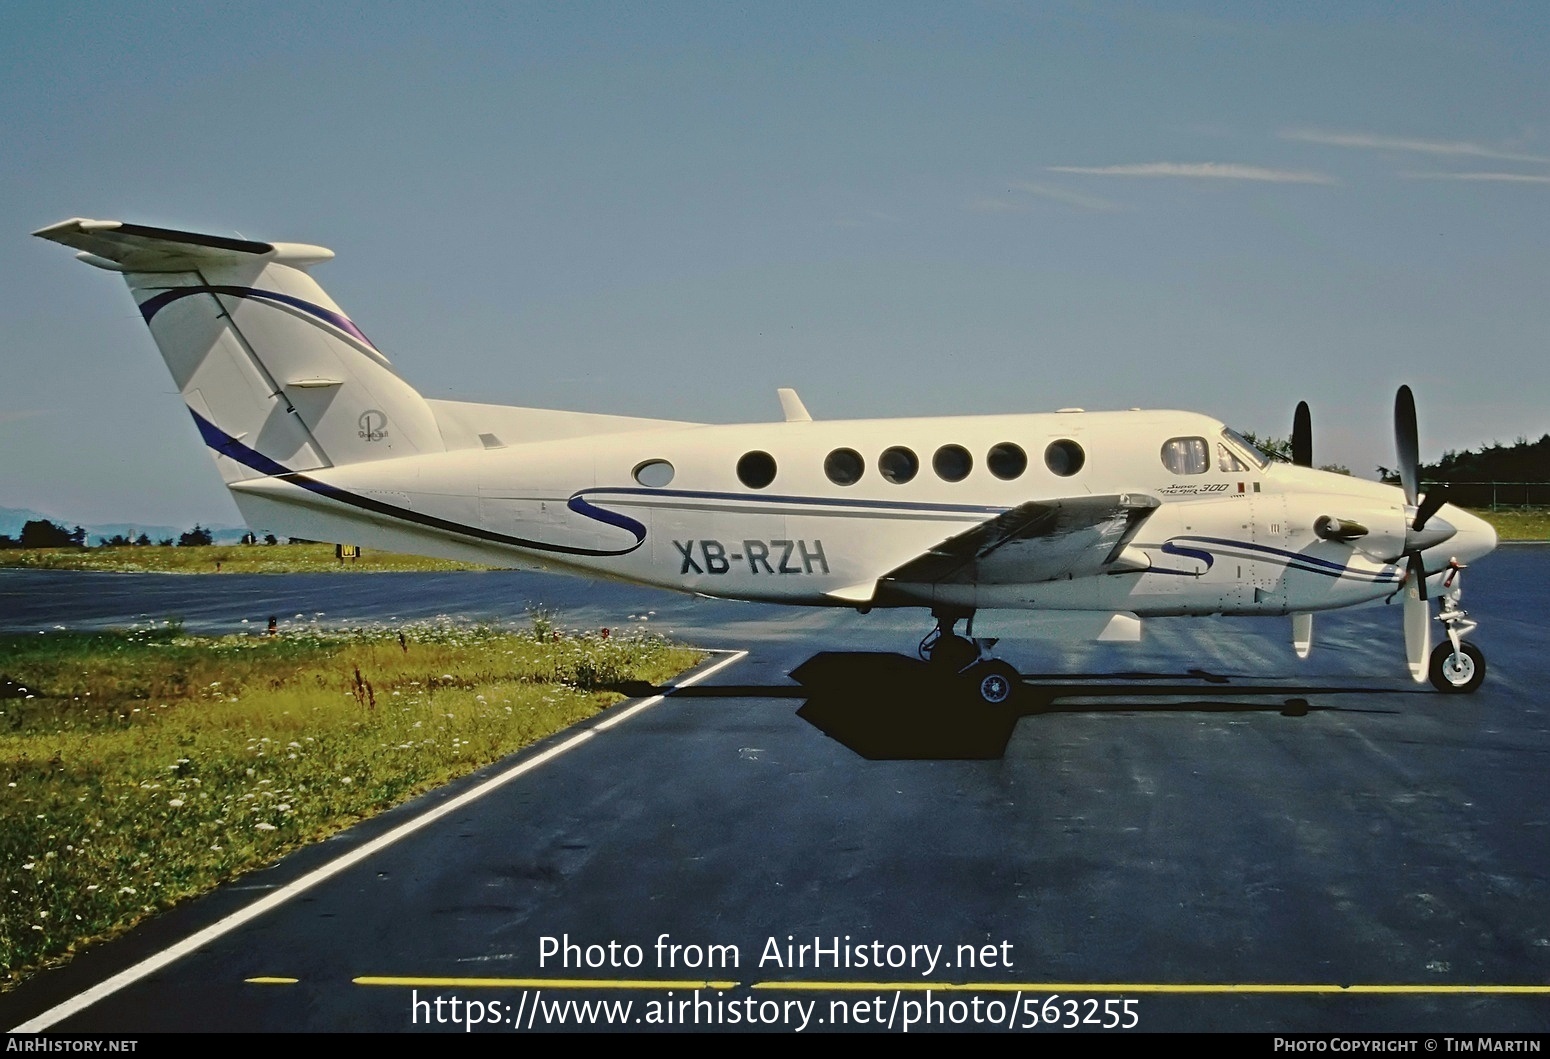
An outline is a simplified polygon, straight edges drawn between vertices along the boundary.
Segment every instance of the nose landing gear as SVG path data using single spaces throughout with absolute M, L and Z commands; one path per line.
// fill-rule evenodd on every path
M 1461 571 L 1465 566 L 1452 558 L 1443 585 L 1445 591 L 1437 618 L 1444 626 L 1448 638 L 1432 651 L 1429 661 L 1429 678 L 1434 687 L 1446 693 L 1470 693 L 1476 690 L 1484 680 L 1486 668 L 1483 652 L 1471 642 L 1462 639 L 1463 635 L 1475 630 L 1477 623 L 1467 618 L 1467 612 L 1459 606 L 1462 590 Z

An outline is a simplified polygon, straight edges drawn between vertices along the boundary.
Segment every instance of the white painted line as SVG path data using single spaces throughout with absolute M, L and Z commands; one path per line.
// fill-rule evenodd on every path
M 594 738 L 597 733 L 664 700 L 665 695 L 655 695 L 523 762 L 328 863 L 263 898 L 122 971 L 10 1030 L 14 1033 L 33 1033 L 42 1031 L 119 990 L 163 968 L 349 868 L 365 860 L 441 818 L 459 810 L 517 778 Z M 676 688 L 688 687 L 745 658 L 748 651 L 739 651 L 675 684 Z

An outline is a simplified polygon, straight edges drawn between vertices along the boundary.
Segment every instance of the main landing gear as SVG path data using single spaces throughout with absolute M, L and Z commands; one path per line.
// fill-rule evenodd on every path
M 1447 575 L 1443 583 L 1444 593 L 1437 618 L 1445 627 L 1447 638 L 1432 651 L 1429 661 L 1430 682 L 1439 690 L 1448 693 L 1469 693 L 1475 691 L 1485 678 L 1486 666 L 1483 652 L 1471 642 L 1463 640 L 1462 636 L 1474 630 L 1478 623 L 1467 619 L 1467 612 L 1459 606 L 1462 590 L 1461 571 L 1465 566 L 1454 559 L 1449 562 Z
M 950 678 L 964 686 L 981 702 L 992 705 L 1002 705 L 1011 699 L 1022 678 L 1007 662 L 989 656 L 988 650 L 997 641 L 972 638 L 973 615 L 933 611 L 938 624 L 920 643 L 918 653 L 934 672 Z M 967 637 L 958 635 L 955 628 L 959 620 L 965 620 Z

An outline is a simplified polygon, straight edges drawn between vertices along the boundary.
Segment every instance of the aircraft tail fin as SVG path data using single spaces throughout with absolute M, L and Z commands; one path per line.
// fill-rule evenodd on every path
M 226 482 L 277 474 L 440 451 L 446 448 L 431 408 L 311 277 L 307 269 L 334 256 L 325 248 L 293 243 L 266 243 L 116 222 L 73 218 L 33 233 L 78 250 L 83 262 L 122 274 Z

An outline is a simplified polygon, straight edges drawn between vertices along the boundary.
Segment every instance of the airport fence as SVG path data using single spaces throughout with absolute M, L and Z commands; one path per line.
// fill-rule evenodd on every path
M 1453 482 L 1447 483 L 1450 494 L 1449 501 L 1457 506 L 1492 510 L 1550 508 L 1550 482 Z M 1422 487 L 1433 485 L 1437 483 L 1425 482 Z

